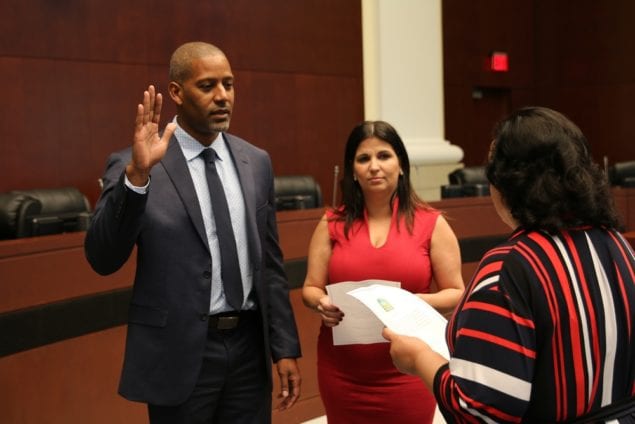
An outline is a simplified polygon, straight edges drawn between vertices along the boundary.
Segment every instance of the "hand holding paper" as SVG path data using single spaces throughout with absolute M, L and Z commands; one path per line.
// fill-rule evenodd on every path
M 337 325 L 333 327 L 333 345 L 340 345 L 357 344 L 388 343 L 381 335 L 384 324 L 365 306 L 356 299 L 346 294 L 354 289 L 371 285 L 385 285 L 399 287 L 401 283 L 381 280 L 365 280 L 363 281 L 350 281 L 327 285 L 326 289 L 332 303 L 342 311 L 345 315 L 344 319 L 340 321 Z
M 358 299 L 371 310 L 384 325 L 399 334 L 416 337 L 424 341 L 436 352 L 449 359 L 449 353 L 445 339 L 445 329 L 448 321 L 428 304 L 417 296 L 401 288 L 382 285 L 371 285 L 366 287 L 362 287 L 349 291 L 348 294 Z

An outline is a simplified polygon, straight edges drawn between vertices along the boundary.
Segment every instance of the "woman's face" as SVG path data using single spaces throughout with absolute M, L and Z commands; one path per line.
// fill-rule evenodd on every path
M 361 142 L 358 147 L 355 154 L 353 168 L 353 173 L 361 188 L 364 195 L 376 192 L 381 192 L 391 194 L 396 190 L 401 169 L 398 156 L 390 144 L 375 137 L 371 137 Z

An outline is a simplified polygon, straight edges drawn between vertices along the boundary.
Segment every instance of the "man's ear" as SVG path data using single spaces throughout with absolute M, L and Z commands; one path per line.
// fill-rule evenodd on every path
M 180 106 L 183 102 L 182 96 L 183 94 L 183 89 L 180 84 L 174 81 L 170 81 L 168 87 L 168 91 L 170 96 L 175 103 Z

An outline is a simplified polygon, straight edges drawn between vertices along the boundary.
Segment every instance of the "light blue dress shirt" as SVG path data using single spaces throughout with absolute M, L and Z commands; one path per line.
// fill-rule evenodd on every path
M 174 134 L 185 157 L 192 178 L 199 202 L 203 218 L 207 238 L 211 254 L 212 270 L 212 280 L 210 308 L 210 314 L 214 314 L 232 310 L 225 300 L 220 270 L 221 258 L 217 234 L 207 182 L 204 161 L 199 155 L 205 147 L 183 130 L 178 124 Z M 252 309 L 255 305 L 247 296 L 251 291 L 253 283 L 252 270 L 247 240 L 247 228 L 245 204 L 238 174 L 225 140 L 220 132 L 218 136 L 210 146 L 216 151 L 217 157 L 215 165 L 223 186 L 227 200 L 236 242 L 244 294 L 243 309 Z M 126 185 L 136 192 L 145 193 L 149 185 L 144 188 L 132 186 L 126 177 Z

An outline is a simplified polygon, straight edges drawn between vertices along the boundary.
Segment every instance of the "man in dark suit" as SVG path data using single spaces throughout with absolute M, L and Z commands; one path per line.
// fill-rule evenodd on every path
M 276 364 L 281 383 L 280 409 L 290 408 L 299 397 L 301 381 L 296 359 L 301 354 L 278 238 L 274 204 L 273 173 L 269 154 L 245 141 L 227 133 L 234 101 L 234 78 L 226 55 L 215 46 L 199 41 L 180 46 L 171 57 L 169 93 L 177 108 L 177 115 L 161 134 L 158 130 L 163 97 L 150 85 L 138 106 L 132 147 L 110 156 L 103 179 L 104 186 L 85 240 L 86 257 L 100 275 L 118 271 L 137 246 L 137 266 L 129 315 L 125 357 L 119 391 L 126 399 L 147 402 L 151 423 L 267 423 L 271 421 L 272 359 Z M 211 160 L 220 178 L 231 218 L 231 225 L 219 225 L 219 194 L 213 192 L 206 168 Z M 231 284 L 226 247 L 220 248 L 225 227 L 229 227 L 238 258 Z M 231 302 L 232 292 L 239 295 L 238 304 Z M 211 156 L 205 158 L 203 151 L 211 147 Z

